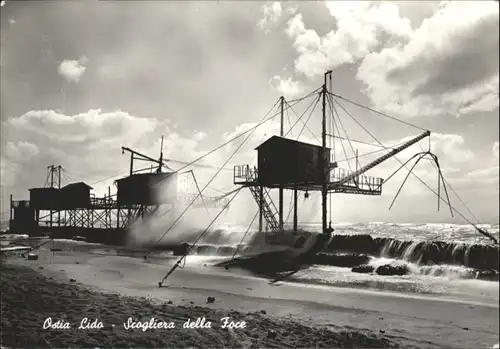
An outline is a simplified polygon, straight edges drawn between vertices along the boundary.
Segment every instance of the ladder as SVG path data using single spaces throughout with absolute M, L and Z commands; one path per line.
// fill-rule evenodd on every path
M 273 233 L 278 234 L 282 233 L 283 229 L 279 225 L 279 223 L 276 218 L 278 211 L 274 204 L 267 188 L 263 188 L 263 192 L 262 207 L 263 215 L 268 225 Z M 260 192 L 259 187 L 255 186 L 249 186 L 249 188 L 255 201 L 256 201 L 257 205 L 260 205 Z M 248 181 L 251 181 L 256 179 L 251 171 L 249 176 Z

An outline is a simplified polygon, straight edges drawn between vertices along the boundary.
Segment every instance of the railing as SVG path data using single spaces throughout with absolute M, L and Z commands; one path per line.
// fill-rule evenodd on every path
M 234 184 L 242 183 L 247 182 L 251 182 L 257 179 L 258 177 L 258 171 L 256 167 L 250 167 L 250 165 L 236 165 L 233 169 L 233 180 Z
M 360 189 L 369 190 L 380 190 L 383 183 L 383 179 L 378 177 L 373 177 L 364 175 L 360 175 L 342 184 L 345 186 L 355 187 Z M 336 168 L 330 172 L 330 181 L 334 183 L 339 181 L 355 172 L 356 171 L 345 170 L 347 169 Z

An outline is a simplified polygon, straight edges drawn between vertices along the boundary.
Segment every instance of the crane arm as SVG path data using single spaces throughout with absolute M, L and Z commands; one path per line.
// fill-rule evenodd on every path
M 344 184 L 354 179 L 376 166 L 399 153 L 412 145 L 425 138 L 430 136 L 430 131 L 427 131 L 412 139 L 398 147 L 393 149 L 388 153 L 384 155 L 354 172 L 342 178 L 334 184 L 340 185 Z
M 138 158 L 135 159 L 141 160 L 145 160 L 156 163 L 157 164 L 161 166 L 165 166 L 166 168 L 171 170 L 171 168 L 163 161 L 162 157 L 163 157 L 161 153 L 161 157 L 160 160 L 156 159 L 150 157 L 133 150 L 127 147 L 122 147 L 122 155 L 125 151 L 129 152 L 134 155 L 142 157 L 142 159 Z

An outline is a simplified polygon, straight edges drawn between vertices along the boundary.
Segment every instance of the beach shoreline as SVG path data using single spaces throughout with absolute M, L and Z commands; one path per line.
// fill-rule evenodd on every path
M 192 304 L 188 306 L 179 305 L 156 301 L 152 299 L 125 296 L 116 294 L 97 292 L 70 281 L 65 283 L 60 275 L 55 278 L 46 276 L 30 268 L 12 263 L 7 263 L 2 269 L 2 346 L 10 348 L 35 347 L 149 347 L 202 348 L 243 347 L 247 348 L 262 347 L 284 348 L 289 347 L 341 347 L 400 348 L 399 344 L 381 334 L 372 334 L 359 331 L 333 331 L 324 327 L 310 327 L 291 320 L 272 318 L 261 312 L 247 313 L 214 309 Z M 129 316 L 134 322 L 151 323 L 157 326 L 159 322 L 174 323 L 176 328 L 151 328 L 147 330 L 126 328 Z M 204 326 L 210 321 L 212 328 L 182 328 L 187 319 L 194 323 L 198 318 L 205 319 Z M 61 320 L 59 325 L 70 324 L 71 328 L 61 329 L 43 328 L 48 326 L 49 317 L 53 326 L 57 326 L 55 321 Z M 221 328 L 230 321 L 235 324 L 245 322 L 246 328 Z M 98 326 L 101 322 L 102 328 L 81 328 L 84 317 L 90 319 L 82 326 Z
M 17 297 L 30 288 L 38 289 L 46 300 L 40 300 L 38 304 L 50 303 L 59 298 L 93 299 L 97 309 L 109 314 L 117 324 L 123 324 L 129 316 L 143 318 L 148 321 L 153 317 L 160 320 L 166 317 L 185 320 L 190 317 L 221 318 L 229 314 L 249 323 L 247 330 L 235 329 L 228 338 L 227 329 L 196 329 L 186 334 L 182 331 L 173 336 L 177 342 L 156 342 L 147 335 L 142 343 L 139 334 L 133 334 L 132 346 L 153 347 L 303 347 L 412 348 L 442 348 L 473 347 L 490 348 L 498 342 L 498 304 L 491 304 L 400 293 L 306 285 L 283 282 L 271 285 L 268 281 L 240 271 L 212 267 L 209 262 L 188 263 L 183 269 L 178 269 L 165 283 L 166 287 L 158 288 L 158 283 L 175 260 L 144 259 L 139 257 L 109 255 L 78 251 L 59 251 L 55 253 L 41 249 L 37 261 L 13 256 L 8 261 L 7 268 L 14 268 L 18 272 L 2 273 L 2 285 L 8 285 L 16 296 L 2 291 L 2 300 Z M 41 307 L 36 314 L 31 310 L 30 331 L 36 334 L 42 330 L 45 311 Z M 185 340 L 183 336 L 200 337 L 198 331 L 209 331 L 223 339 L 204 342 Z M 75 309 L 69 302 L 65 312 L 79 318 L 72 321 L 78 324 L 83 317 L 96 318 L 94 313 Z M 75 346 L 75 342 L 51 343 L 49 332 L 43 331 L 41 335 L 53 347 Z M 90 336 L 88 329 L 85 337 L 78 346 L 95 346 L 92 338 L 103 339 L 97 334 Z M 23 312 L 10 309 L 10 316 L 22 322 L 27 321 Z M 111 344 L 105 341 L 96 346 L 127 346 L 121 338 Z M 268 339 L 268 330 L 273 330 L 279 339 Z M 48 345 L 43 342 L 29 342 L 38 347 Z M 208 304 L 207 297 L 215 297 L 215 302 Z M 8 341 L 3 340 L 2 345 L 9 347 Z M 152 333 L 159 330 L 149 330 L 144 333 Z M 168 330 L 172 334 L 177 328 Z M 91 341 L 85 343 L 87 336 Z

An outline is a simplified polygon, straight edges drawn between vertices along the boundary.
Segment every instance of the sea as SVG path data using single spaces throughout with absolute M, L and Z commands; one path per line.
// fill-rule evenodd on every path
M 287 278 L 286 282 L 320 285 L 334 287 L 350 287 L 377 290 L 387 292 L 431 294 L 435 296 L 478 301 L 494 304 L 499 304 L 499 286 L 498 279 L 492 280 L 479 279 L 473 269 L 461 263 L 421 264 L 414 257 L 414 247 L 420 242 L 431 243 L 435 241 L 445 242 L 455 249 L 459 247 L 472 248 L 473 246 L 490 245 L 492 241 L 480 234 L 471 225 L 427 223 L 420 224 L 372 222 L 367 224 L 344 223 L 334 224 L 335 234 L 347 236 L 368 235 L 374 238 L 388 238 L 387 244 L 378 255 L 370 255 L 368 264 L 377 267 L 383 265 L 403 265 L 410 271 L 405 275 L 379 275 L 375 273 L 355 273 L 350 268 L 327 265 L 313 265 L 301 270 Z M 247 227 L 225 224 L 208 231 L 198 242 L 198 247 L 185 261 L 191 267 L 212 265 L 231 258 L 245 250 L 245 242 L 252 240 L 252 234 L 256 234 L 256 230 L 250 230 L 245 237 Z M 66 249 L 78 251 L 82 250 L 98 255 L 128 255 L 134 258 L 143 258 L 146 250 L 135 247 L 131 248 L 117 247 L 65 239 L 56 239 L 44 247 Z M 173 260 L 180 258 L 167 251 L 152 251 L 149 257 L 157 263 L 165 263 L 167 272 Z M 405 251 L 401 251 L 397 258 L 390 257 L 388 252 L 392 244 L 397 244 L 404 241 L 411 241 Z M 20 237 L 4 236 L 2 238 L 2 247 L 18 245 Z M 484 224 L 480 226 L 499 239 L 499 224 Z M 319 231 L 319 224 L 312 224 L 300 228 L 311 231 Z M 185 236 L 184 241 L 190 242 L 196 236 L 191 233 Z

